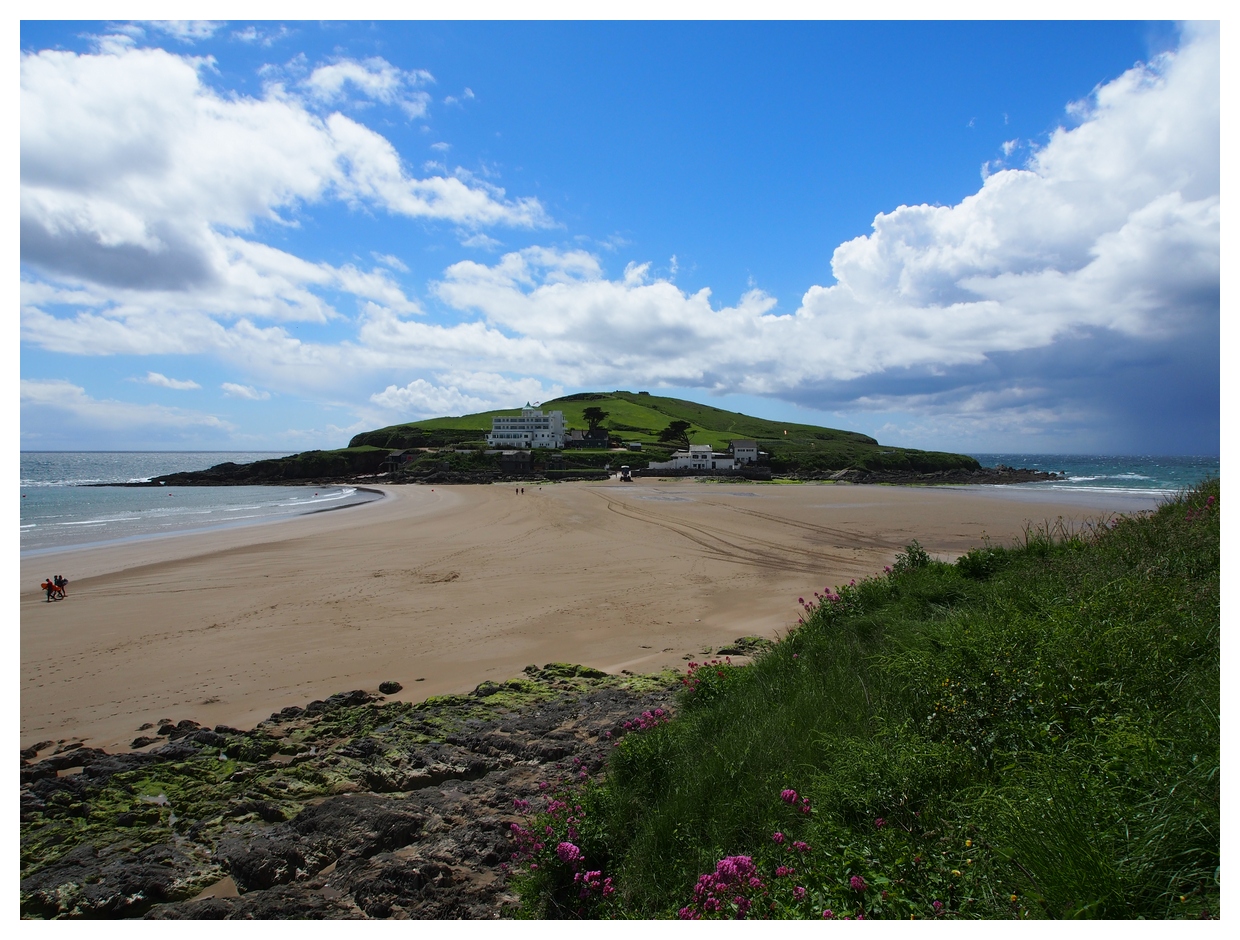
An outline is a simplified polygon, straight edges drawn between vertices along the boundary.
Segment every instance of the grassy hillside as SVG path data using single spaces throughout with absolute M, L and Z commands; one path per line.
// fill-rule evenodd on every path
M 621 440 L 657 446 L 648 456 L 660 457 L 667 448 L 657 447 L 658 434 L 673 421 L 689 421 L 691 442 L 725 449 L 732 439 L 755 439 L 761 449 L 771 454 L 771 466 L 777 473 L 793 470 L 835 470 L 847 468 L 929 471 L 978 467 L 975 459 L 960 455 L 881 446 L 871 437 L 855 432 L 761 419 L 697 403 L 642 393 L 618 391 L 610 393 L 580 393 L 540 404 L 544 410 L 562 410 L 569 428 L 585 428 L 584 409 L 597 406 L 609 414 L 602 426 Z M 456 417 L 446 417 L 387 427 L 359 434 L 350 443 L 351 447 L 365 445 L 392 448 L 443 446 L 456 443 L 481 443 L 491 428 L 492 417 L 518 415 L 520 408 Z
M 803 623 L 751 666 L 693 665 L 674 715 L 651 714 L 635 719 L 615 748 L 603 783 L 553 790 L 516 834 L 523 849 L 517 880 L 529 916 L 865 918 L 1194 918 L 1220 915 L 1220 489 L 1216 479 L 1146 515 L 1076 533 L 1036 529 L 1016 548 L 980 547 L 951 565 L 933 561 L 913 542 L 885 575 L 819 593 L 807 585 Z

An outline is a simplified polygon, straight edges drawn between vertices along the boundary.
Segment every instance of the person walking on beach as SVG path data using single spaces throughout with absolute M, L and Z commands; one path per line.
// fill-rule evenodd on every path
M 56 575 L 53 580 L 56 587 L 59 589 L 62 596 L 68 592 L 66 591 L 68 582 L 62 575 Z

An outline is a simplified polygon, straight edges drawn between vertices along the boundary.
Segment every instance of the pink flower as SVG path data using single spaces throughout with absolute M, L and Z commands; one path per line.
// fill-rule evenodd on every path
M 791 789 L 785 789 L 781 791 L 781 798 L 785 803 L 792 804 L 796 802 L 798 796 L 795 790 Z
M 853 875 L 850 879 L 849 884 L 852 889 L 858 892 L 863 892 L 868 888 L 867 884 L 862 876 Z
M 796 900 L 803 900 L 806 894 L 806 889 L 802 886 L 796 886 L 793 893 Z
M 936 914 L 940 913 L 943 907 L 943 905 L 941 901 L 936 900 L 932 902 L 932 906 Z
M 809 845 L 802 841 L 793 841 L 793 848 L 802 853 L 807 853 L 811 850 Z
M 790 867 L 781 865 L 776 870 L 776 877 L 787 877 L 795 874 L 795 869 Z
M 776 844 L 782 844 L 785 840 L 785 835 L 781 832 L 778 831 L 773 834 L 772 839 Z
M 822 919 L 832 919 L 834 916 L 832 909 L 825 909 L 822 913 Z
M 885 824 L 885 819 L 880 817 L 875 819 L 874 824 L 876 828 L 882 828 Z
M 562 842 L 557 845 L 556 853 L 562 862 L 569 864 L 575 867 L 585 858 L 579 847 L 570 842 Z

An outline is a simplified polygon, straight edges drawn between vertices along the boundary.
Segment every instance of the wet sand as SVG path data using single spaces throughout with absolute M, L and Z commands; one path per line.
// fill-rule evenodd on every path
M 531 486 L 519 497 L 512 486 L 384 487 L 386 498 L 372 504 L 263 525 L 38 556 L 21 564 L 21 745 L 66 739 L 106 748 L 127 747 L 142 725 L 165 718 L 248 728 L 278 709 L 394 678 L 405 686 L 397 698 L 416 700 L 515 676 L 528 664 L 573 661 L 613 672 L 676 668 L 743 635 L 778 636 L 798 619 L 797 597 L 879 572 L 912 538 L 946 561 L 981 543 L 983 535 L 1007 545 L 1029 521 L 1081 521 L 1155 505 L 1129 496 L 973 487 L 719 484 L 681 480 Z M 70 578 L 69 598 L 48 604 L 36 585 L 51 572 Z

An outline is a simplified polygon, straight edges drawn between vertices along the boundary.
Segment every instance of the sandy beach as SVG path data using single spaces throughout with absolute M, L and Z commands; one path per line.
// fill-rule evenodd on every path
M 71 739 L 110 749 L 127 747 L 142 725 L 165 718 L 248 728 L 280 708 L 393 679 L 405 685 L 398 698 L 416 700 L 515 676 L 528 664 L 571 661 L 613 672 L 675 668 L 742 635 L 778 636 L 798 619 L 797 597 L 879 572 L 913 537 L 946 561 L 981 543 L 984 534 L 1005 545 L 1031 520 L 1080 521 L 1154 506 L 1149 500 L 1115 494 L 966 488 L 825 485 L 729 485 L 682 481 L 529 486 L 518 496 L 512 486 L 387 487 L 385 499 L 363 506 L 261 525 L 32 557 L 21 563 L 21 745 Z M 48 604 L 36 585 L 55 572 L 71 581 L 67 599 Z

